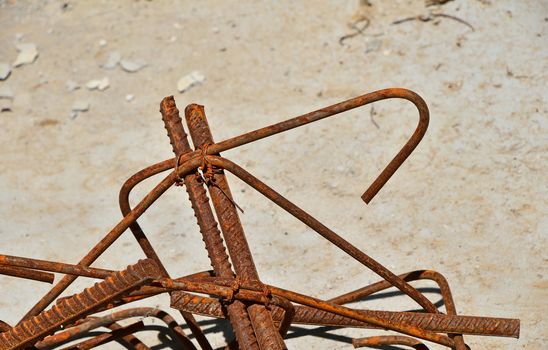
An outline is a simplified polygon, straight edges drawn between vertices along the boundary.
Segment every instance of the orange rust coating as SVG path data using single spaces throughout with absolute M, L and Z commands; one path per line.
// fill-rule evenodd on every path
M 59 301 L 50 309 L 39 314 L 0 334 L 0 350 L 16 350 L 23 349 L 33 344 L 38 340 L 54 332 L 61 327 L 71 323 L 93 312 L 103 305 L 124 295 L 155 279 L 160 278 L 160 272 L 152 260 L 146 259 L 128 267 L 126 270 L 118 272 L 80 293 Z
M 208 166 L 206 157 L 202 166 L 204 182 L 207 186 L 227 247 L 236 275 L 243 281 L 259 281 L 259 275 L 256 269 L 251 252 L 235 207 L 227 180 L 223 172 Z M 246 308 L 260 349 L 281 350 L 286 347 L 272 319 L 271 313 L 264 305 L 252 304 Z M 214 141 L 208 125 L 203 106 L 192 104 L 185 108 L 185 117 L 195 147 L 201 149 L 203 153 Z
M 199 180 L 200 176 L 196 171 L 178 178 L 183 179 L 195 216 L 213 268 L 217 276 L 233 277 L 233 273 L 216 221 L 203 185 Z M 187 154 L 192 152 L 173 97 L 172 96 L 162 99 L 160 111 L 174 152 L 180 165 L 180 158 Z M 245 350 L 259 350 L 259 345 L 245 306 L 239 300 L 227 306 L 230 322 L 240 347 Z
M 55 277 L 52 273 L 48 273 L 27 268 L 18 267 L 5 265 L 0 265 L 0 274 L 10 276 L 22 278 L 48 283 L 53 283 Z
M 415 339 L 410 337 L 393 335 L 394 336 L 377 336 L 369 337 L 358 339 L 353 339 L 352 343 L 354 348 L 365 347 L 369 346 L 372 347 L 377 347 L 385 345 L 402 345 L 411 347 L 417 350 L 428 350 L 428 347 L 421 342 Z

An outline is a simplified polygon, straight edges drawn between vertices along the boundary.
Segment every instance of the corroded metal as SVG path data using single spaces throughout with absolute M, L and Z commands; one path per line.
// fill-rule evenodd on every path
M 294 118 L 215 143 L 202 105 L 192 104 L 185 109 L 185 119 L 193 143 L 191 147 L 172 95 L 161 102 L 160 109 L 175 157 L 155 164 L 134 174 L 123 185 L 119 194 L 119 204 L 124 218 L 76 264 L 0 255 L 0 274 L 52 283 L 54 276 L 51 271 L 65 275 L 13 328 L 0 320 L 0 350 L 33 348 L 44 349 L 60 346 L 99 327 L 105 327 L 111 330 L 67 348 L 89 349 L 114 340 L 122 342 L 127 347 L 139 350 L 150 349 L 134 335 L 144 327 L 142 321 L 123 327 L 117 321 L 138 317 L 157 317 L 172 331 L 181 349 L 213 349 L 193 315 L 202 315 L 229 320 L 235 339 L 228 339 L 227 348 L 248 350 L 285 349 L 284 338 L 292 324 L 379 329 L 389 330 L 402 334 L 354 339 L 353 346 L 403 345 L 419 349 L 427 349 L 419 338 L 458 350 L 467 350 L 463 335 L 518 337 L 520 324 L 518 319 L 499 318 L 458 315 L 449 284 L 441 274 L 430 270 L 420 270 L 398 275 L 356 247 L 237 164 L 221 156 L 222 152 L 374 102 L 394 98 L 405 99 L 414 104 L 420 114 L 415 132 L 361 197 L 368 204 L 419 144 L 429 124 L 429 114 L 425 101 L 412 91 L 396 88 L 373 92 Z M 248 243 L 224 171 L 231 173 L 311 228 L 328 241 L 381 277 L 381 281 L 327 300 L 323 300 L 263 283 L 254 263 L 251 248 Z M 172 279 L 137 220 L 154 202 L 174 184 L 185 186 L 213 270 Z M 117 271 L 90 266 L 128 227 L 147 258 L 123 271 Z M 426 312 L 400 312 L 350 308 L 346 304 L 363 299 L 393 286 L 417 303 Z M 134 308 L 113 311 L 99 317 L 92 315 L 167 292 L 171 297 L 171 307 L 179 310 L 195 338 L 196 344 L 190 340 L 181 327 L 171 316 L 161 310 L 149 308 Z M 170 173 L 132 209 L 128 198 L 133 188 L 146 179 L 170 169 Z M 438 285 L 445 307 L 445 314 L 409 282 L 428 278 Z M 103 279 L 93 286 L 76 295 L 60 298 L 61 293 L 79 277 Z M 42 311 L 54 300 L 55 304 L 50 310 Z
M 160 277 L 158 269 L 152 260 L 143 260 L 134 265 L 130 266 L 125 270 L 115 273 L 104 280 L 85 290 L 81 293 L 58 301 L 52 308 L 26 320 L 7 331 L 0 334 L 0 350 L 14 350 L 23 349 L 64 326 L 96 311 L 99 307 L 128 293 Z

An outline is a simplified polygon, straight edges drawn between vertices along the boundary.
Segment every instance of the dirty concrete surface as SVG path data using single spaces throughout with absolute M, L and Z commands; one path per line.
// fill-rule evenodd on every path
M 225 153 L 227 157 L 237 162 L 395 272 L 429 268 L 443 273 L 452 287 L 457 309 L 460 314 L 521 318 L 521 339 L 466 337 L 472 349 L 544 349 L 548 343 L 548 328 L 544 315 L 548 311 L 546 183 L 548 141 L 546 103 L 548 2 L 544 1 L 450 1 L 443 5 L 426 7 L 423 1 L 348 1 L 300 2 L 42 1 L 0 1 L 0 62 L 14 64 L 19 44 L 34 43 L 39 55 L 30 63 L 16 67 L 0 85 L 14 96 L 2 100 L 8 110 L 0 113 L 0 247 L 1 253 L 75 263 L 121 218 L 117 205 L 118 189 L 128 176 L 150 164 L 171 157 L 171 149 L 158 112 L 160 99 L 173 93 L 180 108 L 192 102 L 203 104 L 217 141 L 352 97 L 385 87 L 406 87 L 420 93 L 432 111 L 429 130 L 416 151 L 367 207 L 359 196 L 409 136 L 416 123 L 416 112 L 407 102 L 381 102 Z M 373 274 L 234 178 L 230 178 L 237 203 L 245 209 L 242 220 L 260 275 L 265 282 L 325 299 L 378 280 Z M 173 277 L 210 268 L 185 192 L 174 187 L 140 221 Z M 0 319 L 13 325 L 51 286 L 1 276 L 0 281 Z M 307 327 L 293 327 L 287 342 L 290 348 L 350 349 L 351 338 L 380 333 L 368 330 L 317 330 Z M 119 270 L 143 256 L 130 234 L 123 235 L 94 265 Z M 355 305 L 394 310 L 412 309 L 417 306 L 403 297 L 387 297 Z M 218 347 L 224 342 L 226 324 L 203 320 L 209 336 Z M 197 71 L 204 78 L 181 93 L 176 90 L 180 78 Z M 160 179 L 154 178 L 139 188 L 133 196 L 133 204 Z M 106 65 L 110 55 L 117 52 L 127 67 Z M 146 302 L 169 311 L 167 295 Z M 92 281 L 81 278 L 65 295 L 87 287 Z M 161 343 L 153 328 L 142 336 L 148 343 Z M 87 82 L 101 79 L 103 88 L 88 89 Z M 103 346 L 104 350 L 121 348 L 116 343 Z M 439 295 L 430 290 L 427 296 L 439 301 Z M 410 16 L 416 19 L 393 24 Z

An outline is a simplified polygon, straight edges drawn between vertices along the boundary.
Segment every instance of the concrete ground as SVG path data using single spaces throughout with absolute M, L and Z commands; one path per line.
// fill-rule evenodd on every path
M 158 110 L 162 97 L 173 94 L 181 110 L 187 103 L 203 103 L 217 141 L 384 87 L 406 87 L 419 93 L 430 106 L 430 129 L 416 151 L 367 207 L 359 197 L 410 135 L 417 121 L 416 112 L 407 102 L 385 101 L 224 153 L 396 273 L 428 268 L 443 273 L 451 285 L 460 314 L 521 318 L 521 339 L 466 336 L 471 349 L 545 349 L 548 343 L 547 215 L 548 127 L 546 104 L 548 1 L 458 0 L 427 7 L 423 1 L 331 1 L 313 2 L 35 1 L 0 1 L 0 61 L 13 65 L 18 55 L 17 46 L 29 55 L 28 63 L 11 69 L 11 74 L 0 82 L 3 110 L 0 115 L 0 251 L 6 254 L 76 263 L 121 217 L 117 204 L 118 187 L 133 173 L 172 154 Z M 242 220 L 261 278 L 268 283 L 326 299 L 380 279 L 235 178 L 230 178 L 236 202 L 246 210 Z M 208 269 L 209 263 L 185 192 L 174 187 L 139 220 L 173 277 Z M 0 319 L 13 325 L 51 286 L 41 283 L 0 276 Z M 349 349 L 351 338 L 383 333 L 379 331 L 293 327 L 286 342 L 290 348 Z M 143 256 L 130 234 L 125 234 L 93 266 L 120 269 Z M 353 306 L 397 310 L 416 309 L 416 305 L 402 297 L 387 296 Z M 203 321 L 216 347 L 224 343 L 226 324 Z M 197 83 L 181 93 L 176 90 L 179 79 L 194 72 Z M 160 178 L 155 177 L 140 187 L 131 198 L 134 205 Z M 417 283 L 434 302 L 440 300 L 431 283 Z M 167 295 L 145 302 L 169 311 Z M 93 282 L 81 278 L 66 294 L 76 292 Z M 148 343 L 160 342 L 153 326 L 143 337 Z M 25 43 L 35 43 L 38 57 L 25 50 Z M 126 69 L 115 61 L 118 51 Z M 120 349 L 116 343 L 103 349 Z M 166 342 L 154 349 L 168 349 Z

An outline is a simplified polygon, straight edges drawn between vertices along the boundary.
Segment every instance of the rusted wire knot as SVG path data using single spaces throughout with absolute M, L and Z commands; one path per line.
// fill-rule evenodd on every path
M 225 197 L 226 197 L 243 215 L 244 211 L 222 187 L 218 186 L 216 182 L 215 175 L 223 174 L 222 168 L 212 165 L 209 159 L 208 148 L 212 144 L 205 144 L 197 148 L 197 150 L 200 154 L 201 160 L 201 164 L 198 169 L 197 173 L 198 177 L 198 181 L 205 183 L 209 187 L 213 186 L 220 190 Z
M 199 174 L 198 180 L 204 183 L 208 186 L 215 186 L 215 179 L 214 175 L 223 173 L 221 169 L 212 165 L 209 160 L 207 150 L 210 144 L 204 144 L 197 149 L 201 158 L 201 164 L 198 169 L 199 170 L 198 174 Z
M 232 282 L 230 286 L 230 288 L 229 295 L 225 298 L 224 299 L 224 303 L 228 305 L 232 303 L 235 299 L 235 294 L 237 294 L 240 289 L 241 285 L 241 281 L 239 276 L 236 276 Z

